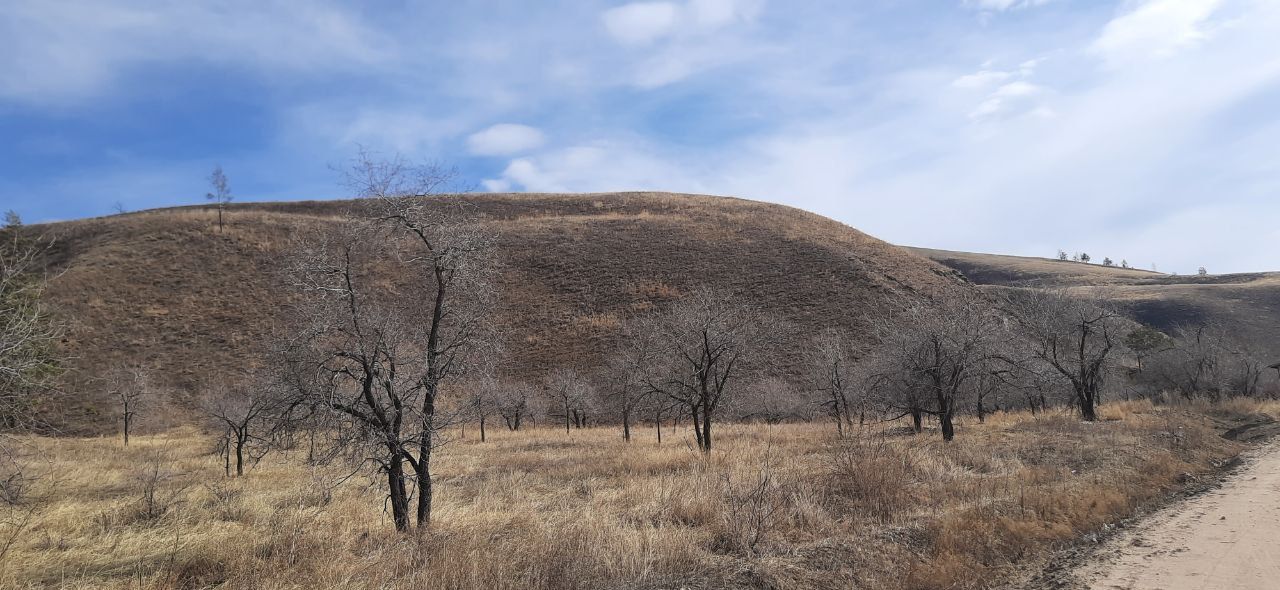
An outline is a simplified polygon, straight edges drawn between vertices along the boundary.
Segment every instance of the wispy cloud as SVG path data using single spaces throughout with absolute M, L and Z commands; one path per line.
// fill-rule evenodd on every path
M 1208 22 L 1225 4 L 1224 0 L 1150 0 L 1139 4 L 1131 10 L 1109 22 L 1090 48 L 1095 53 L 1112 65 L 1121 65 L 1153 59 L 1166 58 L 1183 49 L 1191 47 L 1205 41 L 1210 34 L 1211 27 Z
M 366 67 L 386 59 L 389 48 L 353 11 L 323 2 L 300 4 L 275 0 L 258 1 L 234 0 L 218 4 L 133 2 L 123 0 L 46 2 L 41 0 L 15 0 L 7 4 L 0 25 L 6 50 L 0 53 L 0 97 L 44 104 L 85 100 L 110 89 L 129 74 L 153 64 L 188 62 L 193 67 L 209 64 L 267 72 L 278 71 L 309 72 L 345 70 L 353 66 Z
M 1280 217 L 1280 169 L 1269 156 L 1280 121 L 1280 54 L 1267 50 L 1280 32 L 1280 6 L 1272 0 L 1126 0 L 1118 3 L 964 0 L 944 6 L 925 0 L 880 3 L 695 0 L 613 3 L 556 0 L 499 11 L 458 2 L 361 11 L 332 1 L 300 7 L 274 0 L 213 5 L 113 0 L 52 3 L 20 0 L 0 16 L 0 123 L 13 139 L 0 146 L 0 189 L 27 206 L 98 214 L 139 186 L 130 207 L 202 195 L 205 167 L 221 160 L 245 198 L 334 195 L 330 164 L 359 145 L 451 162 L 488 190 L 584 191 L 654 189 L 731 194 L 801 205 L 898 243 L 1030 254 L 1077 248 L 1173 270 L 1280 268 L 1265 220 Z M 1232 217 L 1248 218 L 1247 232 L 1230 227 Z

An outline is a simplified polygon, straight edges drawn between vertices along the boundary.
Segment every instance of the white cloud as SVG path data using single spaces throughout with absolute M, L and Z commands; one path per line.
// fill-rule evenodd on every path
M 670 2 L 636 2 L 609 9 L 602 14 L 606 28 L 615 39 L 625 44 L 645 44 L 670 33 L 676 23 L 678 9 L 676 5 Z
M 542 132 L 536 128 L 520 124 L 495 124 L 466 138 L 469 151 L 473 154 L 485 156 L 492 156 L 509 155 L 534 149 L 543 145 L 545 138 Z
M 605 27 L 618 42 L 627 45 L 645 45 L 666 37 L 689 36 L 710 33 L 730 25 L 753 20 L 761 8 L 762 0 L 689 0 L 683 3 L 667 2 L 634 2 L 606 10 L 601 14 Z
M 1131 11 L 1110 21 L 1092 45 L 1091 50 L 1113 66 L 1152 59 L 1167 58 L 1180 50 L 1197 44 L 1205 40 L 1209 34 L 1205 23 L 1223 6 L 1223 0 L 1148 0 L 1139 4 Z
M 660 150 L 651 150 L 634 137 L 589 142 L 512 160 L 499 177 L 482 181 L 486 189 L 495 191 L 513 189 L 537 192 L 592 192 L 646 190 L 682 192 L 699 192 L 703 185 L 701 180 L 688 173 L 685 164 Z

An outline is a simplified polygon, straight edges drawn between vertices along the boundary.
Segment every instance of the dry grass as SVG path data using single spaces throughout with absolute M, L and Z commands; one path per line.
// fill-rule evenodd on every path
M 990 588 L 1016 569 L 1030 567 L 1050 549 L 1104 528 L 1240 451 L 1217 434 L 1239 416 L 1265 408 L 1248 401 L 1217 408 L 1157 408 L 1141 402 L 1109 405 L 1103 422 L 1086 425 L 1066 415 L 1003 414 L 964 428 L 953 444 L 877 428 L 840 441 L 825 425 L 733 426 L 722 428 L 718 451 L 706 461 L 675 435 L 660 447 L 644 437 L 628 446 L 614 430 L 494 432 L 488 443 L 462 438 L 440 455 L 437 517 L 430 531 L 419 537 L 399 537 L 391 529 L 378 492 L 351 480 L 329 494 L 324 483 L 342 474 L 309 468 L 295 456 L 272 456 L 242 479 L 225 480 L 205 436 L 187 428 L 143 439 L 125 450 L 111 439 L 29 439 L 28 448 L 46 457 L 35 465 L 51 475 L 28 506 L 4 508 L 6 521 L 24 523 L 0 566 L 0 584 L 8 587 L 151 588 L 516 588 L 751 587 Z M 143 494 L 151 486 L 161 509 L 148 509 Z M 0 528 L 3 538 L 15 531 L 11 523 Z

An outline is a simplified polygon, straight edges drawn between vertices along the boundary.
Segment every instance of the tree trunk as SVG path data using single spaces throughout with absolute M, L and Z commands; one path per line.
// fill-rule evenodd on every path
M 702 449 L 704 454 L 709 454 L 712 449 L 712 418 L 710 412 L 705 409 L 704 407 L 702 424 L 703 432 L 702 436 L 703 444 L 703 448 Z
M 984 404 L 983 400 L 980 396 L 977 401 L 977 416 L 980 423 L 985 423 L 985 419 L 986 413 Z
M 918 434 L 922 432 L 922 428 L 923 414 L 920 408 L 912 408 L 910 412 L 913 422 L 913 431 Z
M 480 439 L 482 443 L 486 442 L 485 417 L 482 413 L 480 416 Z
M 126 413 L 126 415 L 123 421 L 123 443 L 126 448 L 129 444 L 130 419 Z
M 630 430 L 630 413 L 628 410 L 624 410 L 622 418 L 623 426 L 624 440 L 629 443 L 631 441 Z
M 430 522 L 433 499 L 433 484 L 430 469 L 430 455 L 420 458 L 417 470 L 418 497 L 417 514 L 417 525 L 420 530 L 426 529 Z
M 420 531 L 429 525 L 431 515 L 433 495 L 433 488 L 431 478 L 431 463 L 434 441 L 434 431 L 435 397 L 437 393 L 437 381 L 432 377 L 428 382 L 424 392 L 422 432 L 420 436 L 418 458 L 417 462 L 413 465 L 417 476 L 418 497 L 417 502 L 416 523 Z
M 950 441 L 954 439 L 953 412 L 949 406 L 947 409 L 939 414 L 940 425 L 942 432 L 944 441 Z
M 693 422 L 693 427 L 695 434 L 697 445 L 700 450 L 704 449 L 703 435 L 700 422 L 699 409 L 695 407 L 692 412 L 691 418 Z
M 1080 407 L 1081 414 L 1083 421 L 1093 422 L 1097 420 L 1096 403 L 1096 395 L 1085 388 L 1078 392 L 1077 396 Z
M 408 500 L 407 495 L 405 478 L 403 468 L 403 460 L 398 451 L 393 451 L 386 468 L 388 478 L 389 496 L 394 524 L 397 531 L 405 532 L 410 529 Z
M 246 442 L 245 438 L 238 434 L 236 440 L 236 446 L 235 450 L 236 460 L 236 476 L 243 476 L 244 470 L 243 471 L 244 459 L 243 452 Z

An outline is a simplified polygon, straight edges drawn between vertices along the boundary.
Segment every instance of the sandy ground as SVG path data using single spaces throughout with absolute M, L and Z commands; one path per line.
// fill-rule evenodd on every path
M 1110 539 L 1098 554 L 1099 558 L 1077 571 L 1075 577 L 1094 590 L 1280 590 L 1280 442 L 1274 442 L 1251 452 L 1246 464 L 1232 475 L 1217 489 L 1171 506 L 1153 515 L 1140 526 Z

